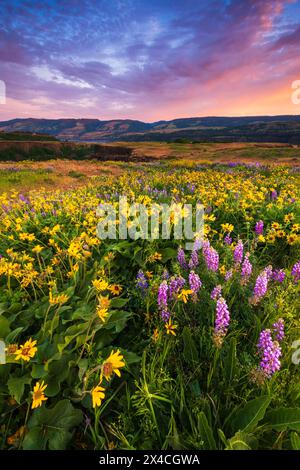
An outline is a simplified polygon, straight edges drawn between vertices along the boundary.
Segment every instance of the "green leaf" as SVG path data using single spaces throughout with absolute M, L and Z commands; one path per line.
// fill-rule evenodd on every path
M 0 338 L 5 339 L 6 337 L 10 332 L 10 323 L 8 319 L 6 317 L 2 316 L 0 318 Z
M 137 363 L 141 361 L 141 357 L 134 353 L 135 352 L 130 352 L 122 349 L 122 353 L 124 356 L 125 361 L 126 365 L 131 365 L 129 364 Z
M 228 354 L 225 360 L 225 372 L 226 376 L 227 384 L 230 385 L 232 381 L 235 374 L 236 368 L 236 361 L 237 363 L 236 354 L 236 340 L 235 338 L 231 338 Z
M 299 435 L 295 432 L 294 431 L 291 435 L 291 445 L 293 450 L 300 450 L 300 439 Z
M 203 441 L 203 447 L 208 450 L 216 450 L 217 448 L 212 429 L 208 423 L 207 419 L 204 413 L 200 412 L 198 416 L 198 428 L 201 438 Z
M 171 248 L 167 248 L 160 250 L 160 255 L 161 253 L 162 257 L 161 261 L 164 263 L 170 260 L 170 259 L 174 259 L 176 256 L 177 252 L 175 249 Z
M 29 430 L 25 437 L 23 444 L 23 449 L 28 450 L 36 450 L 49 448 L 51 450 L 62 450 L 66 448 L 72 437 L 72 431 L 82 420 L 82 414 L 81 410 L 75 409 L 72 405 L 69 400 L 60 400 L 54 407 L 47 409 L 45 406 L 36 410 L 33 415 L 28 424 L 28 428 Z
M 224 450 L 251 450 L 251 439 L 247 433 L 241 432 L 239 431 L 229 440 L 227 446 Z
M 124 307 L 127 303 L 128 303 L 129 299 L 121 298 L 114 298 L 111 300 L 110 307 L 116 309 Z
M 191 330 L 186 326 L 183 329 L 183 340 L 184 346 L 183 355 L 186 362 L 189 363 L 198 362 L 199 358 L 196 346 L 192 336 Z
M 232 414 L 230 422 L 230 426 L 231 430 L 235 433 L 238 431 L 244 431 L 245 433 L 253 431 L 257 425 L 259 421 L 263 419 L 271 400 L 269 396 L 263 396 L 247 402 L 245 406 L 239 408 Z
M 132 313 L 127 311 L 121 310 L 114 311 L 116 310 L 112 311 L 110 316 L 104 325 L 103 328 L 107 330 L 112 329 L 114 329 L 116 333 L 118 333 L 122 331 L 125 327 L 128 319 L 132 316 Z
M 23 395 L 24 391 L 24 388 L 26 384 L 30 385 L 32 379 L 28 376 L 26 375 L 22 377 L 10 377 L 7 383 L 8 388 L 11 395 L 19 404 L 21 403 L 21 399 Z
M 289 429 L 297 431 L 300 431 L 300 408 L 281 408 L 270 411 L 265 418 L 264 423 L 268 425 L 273 429 L 277 431 L 281 431 Z
M 19 327 L 9 333 L 6 337 L 6 343 L 12 343 L 16 341 L 16 339 L 20 333 L 24 330 L 24 327 Z

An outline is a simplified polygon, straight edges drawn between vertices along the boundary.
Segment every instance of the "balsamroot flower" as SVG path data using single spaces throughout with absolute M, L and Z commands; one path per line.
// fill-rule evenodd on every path
M 93 388 L 91 392 L 92 396 L 92 400 L 93 408 L 97 408 L 96 407 L 101 405 L 102 401 L 105 397 L 105 388 L 103 387 L 99 384 L 99 385 Z
M 38 407 L 42 406 L 44 400 L 45 401 L 49 398 L 45 397 L 44 392 L 47 387 L 43 380 L 41 383 L 37 382 L 34 387 L 32 399 L 32 403 L 31 408 L 34 409 Z
M 180 265 L 183 269 L 185 269 L 187 268 L 187 264 L 186 262 L 184 250 L 180 247 L 178 250 L 177 256 L 177 260 Z
M 13 353 L 16 355 L 15 360 L 23 359 L 23 360 L 28 362 L 32 358 L 34 357 L 37 351 L 37 349 L 36 345 L 37 341 L 35 339 L 34 342 L 31 338 L 25 342 L 24 345 L 20 345 L 19 348 Z
M 243 252 L 244 248 L 243 243 L 241 240 L 239 240 L 234 250 L 234 261 L 236 265 L 241 264 L 241 263 L 243 259 Z
M 227 304 L 224 298 L 220 297 L 217 301 L 216 310 L 216 315 L 214 333 L 214 342 L 217 347 L 221 347 L 225 336 L 226 336 L 230 321 L 230 315 Z
M 271 331 L 270 329 L 265 329 L 260 334 L 259 341 L 257 345 L 259 356 L 260 354 L 261 359 L 259 367 L 259 370 L 265 378 L 271 378 L 276 371 L 280 370 L 281 364 L 280 360 L 281 354 L 281 347 L 277 341 L 273 341 Z
M 263 234 L 264 226 L 264 222 L 261 220 L 260 220 L 256 223 L 255 228 L 255 232 L 257 235 L 261 235 Z
M 175 330 L 177 329 L 177 325 L 172 323 L 171 319 L 169 319 L 169 320 L 165 325 L 167 335 L 168 334 L 172 334 L 170 335 L 176 336 L 176 334 Z
M 206 242 L 203 246 L 203 253 L 205 262 L 208 269 L 215 272 L 218 270 L 219 266 L 219 256 L 217 251 L 212 247 L 211 247 L 209 242 Z
M 273 325 L 273 332 L 274 332 L 276 336 L 276 340 L 279 342 L 281 342 L 285 336 L 284 329 L 284 320 L 281 318 L 280 317 Z
M 106 380 L 110 380 L 110 379 L 114 372 L 118 377 L 122 376 L 119 369 L 125 366 L 124 358 L 122 354 L 121 354 L 119 350 L 115 351 L 117 352 L 112 351 L 109 357 L 105 360 L 103 364 L 102 369 L 100 380 L 101 383 L 102 379 L 102 375 L 104 376 Z
M 250 254 L 248 253 L 246 253 L 242 265 L 241 273 L 242 279 L 241 283 L 244 285 L 248 282 L 252 272 L 252 265 L 249 259 Z
M 216 288 L 215 286 L 211 293 L 211 299 L 213 300 L 217 300 L 221 295 L 222 286 L 221 285 L 217 285 Z
M 297 282 L 300 280 L 300 259 L 293 267 L 291 273 L 291 274 L 294 278 L 294 282 L 296 283 Z

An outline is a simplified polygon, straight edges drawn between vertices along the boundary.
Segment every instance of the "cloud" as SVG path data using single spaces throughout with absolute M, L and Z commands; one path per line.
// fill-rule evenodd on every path
M 295 22 L 295 12 L 299 12 L 299 1 L 292 2 L 281 0 L 216 0 L 196 2 L 192 0 L 137 1 L 131 0 L 81 0 L 47 0 L 42 2 L 13 0 L 5 2 L 3 6 L 0 22 L 0 79 L 6 83 L 9 106 L 0 106 L 0 119 L 30 114 L 35 117 L 96 117 L 101 119 L 120 118 L 142 119 L 147 121 L 194 115 L 225 115 L 242 114 L 248 109 L 257 114 L 296 112 L 288 100 L 274 98 L 287 96 L 291 81 L 298 78 L 295 60 L 300 40 L 300 25 Z M 272 95 L 277 106 L 272 105 Z

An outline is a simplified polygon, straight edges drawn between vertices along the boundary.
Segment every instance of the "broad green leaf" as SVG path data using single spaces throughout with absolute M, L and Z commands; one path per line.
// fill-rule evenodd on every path
M 124 307 L 127 303 L 128 303 L 129 299 L 121 298 L 113 298 L 111 301 L 110 306 L 111 308 L 116 309 Z
M 0 316 L 0 338 L 5 339 L 6 337 L 10 332 L 10 324 L 9 320 L 5 317 L 4 316 Z
M 240 407 L 232 414 L 229 426 L 234 433 L 238 431 L 243 431 L 246 433 L 253 431 L 259 422 L 259 421 L 263 419 L 271 400 L 269 396 L 263 396 L 252 400 L 248 402 L 244 406 Z
M 82 414 L 81 410 L 75 409 L 72 405 L 69 400 L 60 400 L 53 408 L 46 408 L 45 405 L 34 412 L 32 417 L 29 421 L 28 426 L 29 430 L 25 437 L 23 444 L 23 449 L 28 450 L 36 450 L 48 448 L 52 450 L 62 450 L 66 448 L 72 437 L 72 431 L 82 420 Z
M 24 329 L 23 327 L 19 327 L 9 333 L 6 337 L 6 343 L 12 343 L 16 342 L 16 339 L 18 336 Z
M 268 425 L 273 429 L 277 431 L 281 431 L 289 429 L 297 431 L 300 431 L 300 408 L 279 408 L 268 412 L 265 418 L 264 423 Z
M 19 404 L 21 403 L 21 399 L 23 395 L 24 391 L 24 388 L 26 384 L 30 385 L 31 381 L 31 378 L 27 375 L 20 377 L 10 377 L 7 383 L 8 388 L 11 395 Z
M 217 448 L 212 429 L 208 423 L 207 419 L 204 413 L 202 412 L 201 411 L 198 417 L 198 428 L 201 438 L 204 442 L 203 447 L 208 450 L 216 450 Z
M 160 251 L 160 255 L 161 253 L 162 257 L 161 261 L 164 263 L 171 259 L 174 259 L 176 257 L 177 251 L 175 249 L 171 248 L 166 248 L 161 250 Z

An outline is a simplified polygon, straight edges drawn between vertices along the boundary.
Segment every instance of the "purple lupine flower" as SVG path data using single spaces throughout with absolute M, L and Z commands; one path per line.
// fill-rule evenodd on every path
M 190 261 L 189 259 L 188 267 L 191 269 L 195 269 L 198 265 L 199 264 L 198 255 L 197 251 L 193 250 L 195 251 L 192 251 Z
M 300 279 L 300 260 L 296 263 L 295 263 L 292 269 L 291 274 L 294 278 L 294 282 L 298 282 Z
M 193 246 L 193 251 L 199 251 L 201 249 L 202 243 L 201 239 L 199 237 L 195 239 Z
M 214 332 L 214 341 L 216 346 L 220 347 L 227 332 L 230 321 L 230 315 L 227 304 L 224 298 L 220 297 L 217 301 L 216 310 L 216 314 Z
M 216 285 L 218 286 L 215 286 L 211 293 L 211 296 L 210 296 L 212 300 L 217 300 L 221 295 L 222 286 L 220 285 Z
M 224 239 L 224 243 L 227 245 L 231 245 L 232 241 L 232 238 L 229 233 L 227 233 Z
M 273 190 L 271 193 L 271 200 L 276 200 L 278 196 L 278 194 L 276 190 Z
M 140 269 L 137 274 L 136 279 L 137 286 L 141 289 L 144 294 L 145 292 L 148 287 L 148 282 L 146 277 L 142 270 Z
M 242 265 L 241 273 L 242 279 L 242 284 L 246 284 L 248 281 L 251 275 L 252 271 L 252 265 L 249 259 L 250 254 L 248 253 L 246 253 Z
M 259 368 L 265 378 L 270 378 L 276 371 L 280 370 L 281 365 L 280 360 L 281 353 L 281 349 L 277 341 L 273 341 L 271 333 L 272 332 L 268 329 L 261 331 L 259 341 L 257 345 L 258 351 L 260 355 L 261 359 L 260 363 Z
M 269 281 L 272 277 L 273 273 L 273 269 L 271 265 L 267 266 L 264 270 L 267 276 L 268 280 Z
M 218 253 L 214 248 L 209 245 L 205 245 L 207 246 L 203 246 L 203 253 L 206 265 L 208 269 L 214 271 L 214 272 L 218 270 L 219 264 L 219 257 Z
M 166 269 L 165 268 L 162 274 L 162 279 L 164 280 L 168 280 L 170 276 L 168 270 Z
M 169 282 L 168 295 L 170 299 L 173 298 L 174 294 L 176 294 L 182 289 L 185 284 L 185 279 L 181 276 L 173 276 L 170 280 Z
M 273 280 L 278 282 L 281 283 L 284 281 L 286 275 L 284 270 L 282 269 L 278 269 L 274 271 L 273 270 L 272 277 Z
M 225 273 L 225 281 L 227 281 L 231 278 L 233 274 L 233 270 L 231 269 L 229 270 Z
M 273 325 L 273 330 L 276 335 L 276 340 L 279 342 L 281 342 L 285 336 L 284 329 L 284 320 L 281 318 L 280 317 Z
M 189 274 L 189 284 L 190 288 L 193 292 L 196 299 L 197 294 L 200 289 L 202 285 L 202 283 L 199 276 L 193 271 L 192 270 Z
M 261 298 L 264 297 L 267 292 L 268 286 L 268 276 L 266 271 L 264 270 L 263 272 L 259 274 L 256 280 L 255 287 L 254 287 L 252 303 L 256 304 L 257 303 L 258 303 Z
M 264 226 L 264 222 L 261 220 L 260 220 L 256 223 L 255 228 L 255 232 L 257 235 L 261 235 L 263 234 Z
M 158 305 L 161 310 L 163 310 L 167 309 L 168 291 L 168 285 L 166 281 L 162 281 L 158 289 Z
M 257 347 L 260 352 L 272 346 L 272 341 L 273 343 L 271 331 L 270 329 L 264 329 L 266 330 L 262 330 L 259 337 L 259 343 L 258 341 Z
M 241 240 L 239 240 L 234 250 L 234 262 L 237 264 L 241 264 L 241 263 L 243 259 L 243 252 L 244 248 L 243 243 Z
M 187 267 L 187 263 L 186 263 L 184 250 L 180 247 L 178 250 L 177 256 L 177 260 L 180 265 L 183 269 L 186 269 Z
M 169 320 L 170 316 L 170 312 L 166 309 L 164 309 L 163 311 L 162 309 L 161 316 L 162 320 L 165 322 L 167 322 Z

